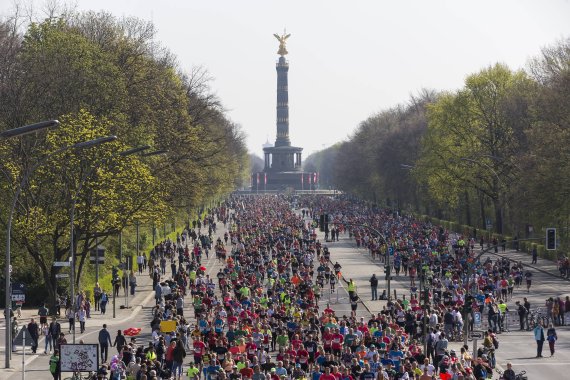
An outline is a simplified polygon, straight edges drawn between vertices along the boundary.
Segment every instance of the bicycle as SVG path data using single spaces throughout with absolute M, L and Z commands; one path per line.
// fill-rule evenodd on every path
M 526 371 L 522 370 L 517 374 L 515 374 L 515 380 L 528 380 L 528 378 L 526 375 Z M 497 369 L 494 370 L 499 374 L 499 380 L 504 380 L 503 371 L 501 371 Z
M 542 322 L 543 327 L 544 326 L 548 326 L 550 320 L 549 316 L 542 313 L 542 309 L 539 308 L 534 311 L 530 313 L 529 320 L 529 327 L 533 327 L 537 325 L 539 321 Z
M 71 377 L 63 378 L 63 380 L 95 380 L 97 379 L 97 375 L 95 372 L 91 371 L 92 372 L 88 372 L 87 375 L 84 376 L 83 377 L 82 372 L 73 372 L 72 376 Z

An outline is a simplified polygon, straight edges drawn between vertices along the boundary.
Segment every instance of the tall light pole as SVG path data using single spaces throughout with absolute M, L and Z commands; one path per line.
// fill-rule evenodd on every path
M 145 145 L 141 146 L 138 146 L 124 151 L 119 153 L 119 156 L 124 157 L 132 155 L 149 149 L 152 147 L 149 145 Z M 122 264 L 122 228 L 119 232 L 119 260 Z
M 6 231 L 5 274 L 5 368 L 9 368 L 10 364 L 12 343 L 11 316 L 11 262 L 11 228 L 13 216 L 18 199 L 22 189 L 32 172 L 38 167 L 54 155 L 59 153 L 64 150 L 59 150 L 47 156 L 23 173 L 20 181 L 14 193 L 10 210 L 8 217 Z M 55 120 L 49 120 L 0 132 L 0 138 L 5 139 L 21 136 L 49 128 L 59 126 L 59 121 Z M 68 150 L 70 147 L 66 147 Z
M 75 310 L 75 266 L 74 243 L 74 221 L 76 202 L 77 200 L 75 196 L 72 201 L 71 213 L 70 217 L 71 223 L 71 236 L 70 240 L 71 244 L 70 248 L 71 274 L 71 287 L 70 291 L 72 299 L 72 310 Z M 80 143 L 80 148 L 85 148 L 110 142 L 116 140 L 117 136 L 108 136 L 88 141 L 84 143 Z M 119 156 L 124 157 L 141 152 L 150 148 L 149 144 L 132 148 L 118 153 Z M 76 196 L 80 191 L 88 176 L 82 179 L 76 191 Z M 96 259 L 96 271 L 98 274 L 98 244 L 96 239 L 96 248 L 97 252 Z M 72 332 L 73 342 L 75 344 L 75 327 Z M 120 240 L 120 246 L 121 244 L 121 238 Z
M 71 269 L 70 284 L 71 307 L 73 312 L 75 312 L 75 304 L 76 300 L 75 293 L 75 266 L 74 227 L 74 220 L 77 196 L 83 185 L 84 181 L 82 180 L 79 185 L 72 200 L 70 215 L 70 265 Z M 79 143 L 74 145 L 75 148 L 80 149 L 88 148 L 110 142 L 116 140 L 118 136 L 106 136 Z M 74 323 L 72 333 L 72 343 L 75 344 L 75 325 Z

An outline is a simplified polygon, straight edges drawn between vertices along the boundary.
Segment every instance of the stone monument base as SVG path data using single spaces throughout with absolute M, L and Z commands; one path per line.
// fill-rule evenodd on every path
M 316 189 L 316 184 L 314 184 L 315 177 L 315 173 L 311 172 L 295 171 L 289 172 L 265 172 L 253 173 L 251 183 L 252 183 L 251 192 L 270 190 L 273 191 L 285 191 L 289 189 L 300 190 L 312 190 Z M 257 180 L 259 177 L 259 183 Z

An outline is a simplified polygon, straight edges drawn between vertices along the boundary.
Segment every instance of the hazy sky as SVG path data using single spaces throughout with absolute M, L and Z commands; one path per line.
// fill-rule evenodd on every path
M 347 138 L 361 121 L 377 112 L 407 101 L 410 95 L 424 88 L 453 90 L 459 88 L 467 75 L 496 62 L 506 63 L 512 68 L 523 68 L 530 57 L 538 55 L 540 48 L 570 35 L 570 0 L 470 0 L 374 0 L 335 1 L 331 0 L 77 0 L 79 10 L 107 10 L 118 16 L 134 16 L 154 22 L 158 29 L 158 40 L 178 56 L 180 66 L 188 72 L 192 66 L 204 65 L 215 79 L 211 87 L 223 102 L 231 119 L 242 126 L 247 135 L 249 149 L 261 156 L 261 146 L 267 138 L 273 143 L 275 139 L 276 66 L 278 43 L 272 33 L 282 33 L 284 28 L 291 34 L 287 46 L 289 64 L 290 134 L 293 145 L 304 147 L 304 156 Z M 0 11 L 4 12 L 11 7 L 12 0 L 0 0 Z

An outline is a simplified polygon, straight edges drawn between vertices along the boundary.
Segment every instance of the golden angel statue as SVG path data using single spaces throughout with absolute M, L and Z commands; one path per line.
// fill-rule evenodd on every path
M 290 36 L 292 34 L 284 34 L 280 36 L 278 34 L 274 34 L 275 38 L 280 42 L 279 49 L 277 53 L 278 54 L 281 56 L 287 55 L 288 53 L 288 51 L 286 49 L 286 41 Z

